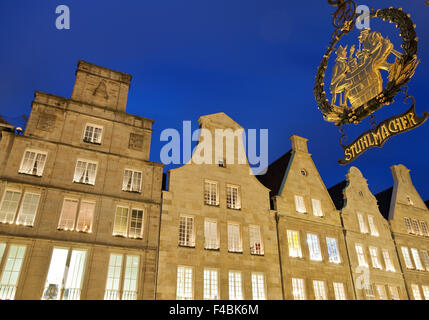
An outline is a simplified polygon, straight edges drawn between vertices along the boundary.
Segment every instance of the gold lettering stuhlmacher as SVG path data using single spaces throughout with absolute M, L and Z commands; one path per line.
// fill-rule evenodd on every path
M 338 162 L 343 165 L 350 163 L 366 151 L 374 147 L 382 147 L 387 140 L 396 135 L 413 129 L 423 124 L 427 119 L 429 115 L 427 112 L 424 112 L 422 117 L 417 116 L 415 112 L 414 103 L 408 111 L 400 115 L 389 118 L 383 121 L 374 129 L 369 130 L 360 135 L 354 142 L 347 146 L 343 146 L 344 152 L 344 160 L 339 160 Z

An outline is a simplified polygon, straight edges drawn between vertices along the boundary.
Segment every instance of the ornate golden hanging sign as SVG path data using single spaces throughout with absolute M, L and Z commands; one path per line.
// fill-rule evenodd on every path
M 340 141 L 344 151 L 344 160 L 339 160 L 339 164 L 348 164 L 373 146 L 382 147 L 385 142 L 395 135 L 416 128 L 426 121 L 429 114 L 424 112 L 422 118 L 415 114 L 414 98 L 407 95 L 407 84 L 413 75 L 419 63 L 417 56 L 417 38 L 414 24 L 408 15 L 400 9 L 390 8 L 373 11 L 368 15 L 370 19 L 379 18 L 396 24 L 403 42 L 401 46 L 404 52 L 397 51 L 389 39 L 384 37 L 378 32 L 367 29 L 362 29 L 357 44 L 350 47 L 341 45 L 336 47 L 340 39 L 351 31 L 356 21 L 356 5 L 354 0 L 327 0 L 330 4 L 339 7 L 334 15 L 333 23 L 335 28 L 328 48 L 317 71 L 314 93 L 316 100 L 325 120 L 333 123 L 339 127 L 342 134 Z M 405 101 L 411 99 L 413 103 L 407 112 L 383 121 L 377 126 L 373 113 L 384 106 L 392 103 L 394 97 L 401 91 L 405 93 Z M 362 134 L 350 145 L 344 145 L 343 141 L 345 137 L 343 125 L 352 124 L 357 124 L 370 115 L 371 122 L 374 128 Z M 331 100 L 327 100 L 324 88 L 324 78 L 330 56 L 334 51 L 336 55 L 335 64 L 332 70 L 332 77 L 330 85 Z M 388 82 L 384 87 L 381 71 L 388 73 Z M 387 61 L 390 56 L 396 60 L 392 64 Z

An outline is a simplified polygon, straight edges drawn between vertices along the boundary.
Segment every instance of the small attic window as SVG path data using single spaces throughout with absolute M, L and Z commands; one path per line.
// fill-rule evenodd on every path
M 362 198 L 363 196 L 363 192 L 361 191 L 359 191 L 359 194 Z
M 414 205 L 414 204 L 410 196 L 407 196 L 407 201 L 409 205 Z
M 306 170 L 305 169 L 301 169 L 300 172 L 303 176 L 307 176 L 308 174 Z

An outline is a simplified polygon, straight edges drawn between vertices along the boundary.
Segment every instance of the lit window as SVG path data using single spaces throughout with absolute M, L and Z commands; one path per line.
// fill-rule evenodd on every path
M 420 222 L 421 228 L 422 232 L 423 230 L 423 235 L 427 237 L 429 237 L 428 227 L 427 226 L 426 222 L 422 221 Z
M 84 184 L 94 185 L 95 183 L 96 173 L 97 167 L 97 163 L 88 161 L 86 160 L 78 160 L 76 165 L 74 177 L 73 182 Z
M 85 232 L 92 233 L 92 227 L 95 204 L 94 202 L 85 201 L 81 201 L 79 207 L 79 201 L 76 199 L 64 199 L 60 220 L 58 225 L 58 229 L 67 231 L 71 231 L 75 230 L 79 232 Z M 79 213 L 76 220 L 77 211 Z
M 422 299 L 419 287 L 417 284 L 411 284 L 412 293 L 413 293 L 414 300 L 422 300 Z
M 241 202 L 240 191 L 238 186 L 228 185 L 227 186 L 227 208 L 234 209 L 241 209 Z
M 307 242 L 309 250 L 310 256 L 310 260 L 312 260 L 321 261 L 322 259 L 318 236 L 313 234 L 307 234 Z
M 307 212 L 305 207 L 304 198 L 301 196 L 295 195 L 295 199 L 296 211 L 300 213 L 305 213 Z
M 386 268 L 386 271 L 390 271 L 395 272 L 395 268 L 392 261 L 390 257 L 389 251 L 385 249 L 383 249 L 383 256 Z
M 366 284 L 364 288 L 365 296 L 367 300 L 375 300 L 375 296 L 374 292 L 373 287 L 371 284 Z
M 124 191 L 140 193 L 141 192 L 142 176 L 142 172 L 130 170 L 125 170 L 124 173 L 122 190 Z
M 321 205 L 321 201 L 316 199 L 312 199 L 313 212 L 314 216 L 322 217 L 323 215 L 323 213 Z
M 216 250 L 219 249 L 219 244 L 217 226 L 217 222 L 213 220 L 210 220 L 206 219 L 205 222 L 205 227 L 204 225 L 205 231 L 204 230 L 205 236 L 205 248 L 208 249 L 212 249 Z
M 400 300 L 399 292 L 398 287 L 393 286 L 389 286 L 389 292 L 392 300 Z
M 135 256 L 127 255 L 126 260 L 126 264 L 123 285 L 122 300 L 136 300 L 137 296 L 137 288 L 138 276 L 139 264 L 140 260 L 139 256 Z
M 368 229 L 367 225 L 364 220 L 364 218 L 362 214 L 358 213 L 357 215 L 360 228 L 360 232 L 363 233 L 368 233 Z
M 86 258 L 86 251 L 82 250 L 73 250 L 58 248 L 54 248 L 46 281 L 42 300 L 79 300 L 80 298 Z
M 337 300 L 346 300 L 345 290 L 344 288 L 344 284 L 342 283 L 334 282 L 333 284 L 335 296 L 336 301 Z
M 413 262 L 412 264 L 410 253 L 409 255 L 409 251 L 407 247 L 401 247 L 401 249 L 404 259 L 406 266 L 409 269 L 414 269 Z
M 19 202 L 21 198 L 21 192 L 10 190 L 6 190 L 4 195 L 3 200 L 0 206 L 0 222 L 12 224 L 15 223 L 18 225 L 33 226 L 40 199 L 40 194 L 33 193 L 29 192 L 25 192 L 22 198 L 21 204 L 17 216 L 16 214 L 18 207 Z
M 121 206 L 117 206 L 116 210 L 114 226 L 113 231 L 113 235 L 116 236 L 126 237 L 136 239 L 143 239 L 144 215 L 144 210 L 136 208 L 129 209 L 131 208 Z
M 425 300 L 429 300 L 429 286 L 427 286 L 423 285 L 422 287 L 423 293 Z
M 231 252 L 242 252 L 242 244 L 240 230 L 240 224 L 228 223 L 228 251 Z
M 287 230 L 288 243 L 289 251 L 289 256 L 291 257 L 295 257 L 302 258 L 302 252 L 301 248 L 299 235 L 298 231 Z
M 14 300 L 16 291 L 18 285 L 19 277 L 25 254 L 26 246 L 14 245 L 10 245 L 7 256 L 3 262 L 3 267 L 2 274 L 0 280 L 0 300 Z M 0 242 L 0 263 L 2 262 L 2 258 L 6 248 L 6 244 Z
M 368 219 L 370 230 L 371 235 L 374 236 L 378 237 L 379 235 L 378 229 L 377 228 L 375 224 L 374 217 L 375 216 L 369 215 L 368 214 Z
M 292 279 L 292 289 L 294 300 L 305 300 L 304 280 L 303 279 L 293 278 Z
M 193 278 L 192 271 L 193 271 L 191 267 L 186 267 L 180 266 L 182 267 L 178 267 L 177 278 L 177 287 L 176 300 L 192 300 L 193 298 L 193 281 L 192 276 Z
M 215 300 L 219 299 L 218 290 L 218 271 L 214 269 L 204 269 L 204 300 Z
M 229 300 L 243 300 L 242 283 L 242 279 L 241 272 L 234 271 L 230 271 L 229 274 Z
M 85 131 L 83 141 L 89 143 L 97 144 L 101 144 L 102 135 L 102 131 L 103 131 L 102 127 L 90 124 L 87 124 L 85 128 Z
M 429 255 L 427 250 L 421 250 L 422 261 L 426 269 L 426 271 L 429 271 Z
M 424 270 L 424 268 L 421 262 L 419 254 L 417 249 L 413 248 L 411 248 L 411 253 L 413 257 L 414 262 L 417 270 Z
M 422 231 L 421 233 L 418 220 L 414 219 L 412 221 L 413 225 L 414 233 L 418 235 L 422 235 Z
M 179 245 L 182 246 L 193 247 L 195 246 L 194 233 L 194 218 L 189 216 L 180 216 L 179 221 Z
M 338 239 L 326 237 L 328 251 L 329 257 L 329 262 L 334 263 L 340 263 L 341 261 L 338 249 L 337 240 Z
M 359 266 L 368 267 L 368 265 L 366 261 L 365 254 L 362 246 L 360 245 L 356 245 L 355 247 L 357 254 L 359 265 Z
M 121 295 L 121 282 L 122 264 L 123 256 L 120 254 L 111 254 L 110 257 L 105 291 L 104 300 L 136 300 L 137 296 L 137 282 L 138 276 L 139 262 L 140 258 L 137 256 L 126 255 L 126 263 L 124 277 L 123 281 L 122 296 Z
M 249 226 L 249 230 L 250 248 L 250 253 L 256 255 L 262 255 L 264 254 L 264 250 L 261 237 L 260 228 L 259 226 Z
M 264 275 L 261 273 L 252 273 L 252 290 L 253 300 L 264 300 L 266 299 L 265 290 L 265 284 Z
M 43 152 L 38 151 L 34 151 L 26 150 L 20 166 L 19 173 L 38 176 L 42 176 L 46 160 L 47 154 Z
M 382 269 L 382 267 L 380 261 L 378 257 L 378 249 L 374 247 L 370 247 L 369 250 L 371 258 L 373 268 Z
M 205 183 L 205 190 L 204 194 L 205 204 L 210 205 L 217 206 L 219 205 L 218 190 L 218 183 L 213 181 L 210 181 L 206 180 Z
M 315 300 L 327 300 L 325 285 L 325 282 L 323 281 L 314 280 L 313 282 L 313 286 L 314 290 Z
M 412 233 L 414 233 L 412 228 L 411 223 L 409 218 L 405 217 L 404 219 L 407 230 L 407 232 L 411 234 Z
M 376 285 L 377 292 L 379 300 L 387 300 L 387 295 L 386 290 L 384 285 Z

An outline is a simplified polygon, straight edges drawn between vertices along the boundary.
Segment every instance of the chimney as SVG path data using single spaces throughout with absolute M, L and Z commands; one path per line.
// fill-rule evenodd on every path
M 293 135 L 289 138 L 292 142 L 292 150 L 295 152 L 301 152 L 308 153 L 308 149 L 307 144 L 308 139 L 295 135 Z

